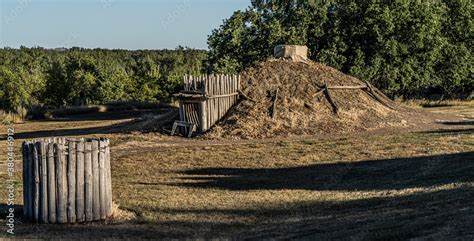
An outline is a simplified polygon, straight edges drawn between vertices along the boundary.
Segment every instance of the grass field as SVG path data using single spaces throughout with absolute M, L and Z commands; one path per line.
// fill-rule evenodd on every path
M 112 142 L 113 199 L 120 208 L 135 216 L 130 220 L 123 220 L 119 217 L 106 223 L 96 223 L 84 225 L 39 225 L 17 222 L 15 238 L 189 238 L 283 239 L 288 238 L 309 239 L 430 239 L 434 240 L 456 238 L 474 240 L 474 102 L 457 102 L 450 106 L 425 108 L 430 111 L 462 115 L 464 121 L 443 123 L 429 129 L 366 133 L 358 135 L 241 141 L 190 140 L 153 133 L 121 133 L 110 127 L 129 120 L 133 114 L 101 113 L 51 121 L 35 121 L 15 125 L 18 148 L 22 139 L 52 136 L 91 136 L 110 137 Z M 3 230 L 5 226 L 6 190 L 0 192 L 2 237 L 8 236 Z M 21 215 L 21 173 L 17 173 L 19 186 L 17 190 L 18 214 Z M 4 137 L 0 143 L 0 156 L 6 156 L 6 142 Z M 2 157 L 0 180 L 5 181 L 5 163 Z

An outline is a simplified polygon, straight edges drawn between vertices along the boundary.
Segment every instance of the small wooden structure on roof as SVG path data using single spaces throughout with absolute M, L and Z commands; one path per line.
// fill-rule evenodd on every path
M 198 132 L 202 133 L 208 130 L 225 115 L 230 108 L 238 101 L 240 86 L 240 75 L 203 75 L 201 76 L 185 76 L 183 80 L 183 90 L 179 93 L 173 96 L 179 100 L 179 107 L 180 121 L 194 124 Z

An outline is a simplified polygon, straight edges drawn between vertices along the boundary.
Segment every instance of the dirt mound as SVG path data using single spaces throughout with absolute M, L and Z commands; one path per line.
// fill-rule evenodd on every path
M 232 108 L 228 113 L 206 136 L 210 138 L 243 138 L 248 139 L 298 135 L 311 135 L 321 133 L 340 133 L 372 130 L 385 127 L 405 126 L 410 124 L 408 118 L 414 114 L 405 108 L 400 107 L 386 97 L 378 90 L 357 88 L 353 89 L 337 89 L 337 87 L 358 86 L 366 86 L 365 82 L 345 74 L 333 68 L 314 62 L 296 62 L 280 59 L 273 59 L 262 63 L 242 74 L 242 91 L 248 98 L 244 99 Z M 329 87 L 329 95 L 324 91 L 325 85 Z

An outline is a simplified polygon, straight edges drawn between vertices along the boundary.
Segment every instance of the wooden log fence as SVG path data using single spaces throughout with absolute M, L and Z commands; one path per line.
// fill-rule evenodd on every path
M 192 123 L 196 125 L 198 131 L 202 133 L 209 129 L 224 116 L 227 112 L 238 100 L 241 87 L 241 80 L 239 75 L 203 75 L 201 76 L 185 76 L 183 80 L 183 90 L 174 96 L 179 100 L 179 105 L 180 121 Z
M 109 139 L 78 139 L 52 138 L 24 142 L 22 146 L 23 162 L 23 187 L 24 215 L 28 220 L 39 223 L 79 223 L 87 221 L 93 221 L 104 220 L 112 215 L 112 191 L 111 180 Z

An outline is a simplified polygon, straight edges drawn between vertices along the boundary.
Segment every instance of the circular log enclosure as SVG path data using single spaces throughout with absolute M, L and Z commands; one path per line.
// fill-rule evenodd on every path
M 109 139 L 79 139 L 51 138 L 24 142 L 22 146 L 23 162 L 23 187 L 24 215 L 26 219 L 39 223 L 77 223 L 104 220 L 112 215 L 112 194 Z

